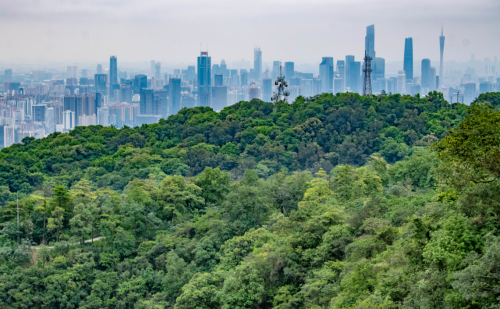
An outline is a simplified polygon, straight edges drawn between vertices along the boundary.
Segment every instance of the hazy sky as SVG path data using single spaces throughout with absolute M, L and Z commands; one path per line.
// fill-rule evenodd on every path
M 415 61 L 425 58 L 439 59 L 439 37 L 442 23 L 446 37 L 445 60 L 467 60 L 473 52 L 477 58 L 500 56 L 500 0 L 263 0 L 203 0 L 162 1 L 158 0 L 0 0 L 0 63 L 69 62 L 107 62 L 110 55 L 118 55 L 118 61 L 131 62 L 155 59 L 167 64 L 194 63 L 200 51 L 200 44 L 207 45 L 214 64 L 224 59 L 228 62 L 253 59 L 253 49 L 256 45 L 261 47 L 265 64 L 274 60 L 291 61 L 314 64 L 323 56 L 332 56 L 337 60 L 350 53 L 360 58 L 364 52 L 364 39 L 367 25 L 375 24 L 376 36 L 375 48 L 377 55 L 389 61 L 403 61 L 404 38 L 413 36 Z

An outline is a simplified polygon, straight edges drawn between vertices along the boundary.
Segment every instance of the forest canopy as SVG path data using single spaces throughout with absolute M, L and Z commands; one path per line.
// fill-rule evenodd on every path
M 43 139 L 24 138 L 23 143 L 0 150 L 0 303 L 2 308 L 419 308 L 497 308 L 500 298 L 499 186 L 500 140 L 500 93 L 483 94 L 470 106 L 446 103 L 441 93 L 433 92 L 426 97 L 391 95 L 364 97 L 352 93 L 299 98 L 293 103 L 240 102 L 217 113 L 206 107 L 187 108 L 157 124 L 121 129 L 100 126 L 78 127 L 68 134 L 54 133 Z

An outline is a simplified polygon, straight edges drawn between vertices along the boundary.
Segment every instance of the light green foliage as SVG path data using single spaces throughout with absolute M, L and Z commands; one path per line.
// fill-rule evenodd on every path
M 79 127 L 67 134 L 54 133 L 43 139 L 29 139 L 0 151 L 0 284 L 0 308 L 196 308 L 310 308 L 498 308 L 500 275 L 498 238 L 500 209 L 497 148 L 498 114 L 484 99 L 491 98 L 497 106 L 497 95 L 482 96 L 474 107 L 455 104 L 451 110 L 440 93 L 432 92 L 427 97 L 391 95 L 363 97 L 351 93 L 300 98 L 291 104 L 270 104 L 255 100 L 237 103 L 216 113 L 207 107 L 188 108 L 153 125 L 120 129 L 97 126 Z M 17 224 L 17 193 L 19 193 L 19 230 Z

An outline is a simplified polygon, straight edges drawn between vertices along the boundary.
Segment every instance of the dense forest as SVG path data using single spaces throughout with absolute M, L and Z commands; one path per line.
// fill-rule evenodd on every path
M 209 108 L 184 109 L 157 124 L 121 129 L 100 126 L 78 127 L 68 134 L 54 133 L 41 140 L 29 138 L 0 152 L 0 308 L 354 308 L 500 308 L 500 167 L 500 93 L 483 94 L 470 106 L 447 103 L 441 93 L 433 92 L 426 97 L 391 95 L 364 97 L 354 94 L 325 94 L 310 98 L 299 97 L 293 104 L 279 103 L 275 105 L 257 100 L 237 103 L 217 113 Z

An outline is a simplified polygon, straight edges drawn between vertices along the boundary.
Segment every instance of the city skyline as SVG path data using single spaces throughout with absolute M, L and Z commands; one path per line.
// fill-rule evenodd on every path
M 375 24 L 377 29 L 376 54 L 392 61 L 402 60 L 400 51 L 407 36 L 414 39 L 414 59 L 439 60 L 439 44 L 429 38 L 438 36 L 443 23 L 447 40 L 447 60 L 463 61 L 469 59 L 472 53 L 478 58 L 495 57 L 500 49 L 500 42 L 494 40 L 497 21 L 493 20 L 500 11 L 499 1 L 484 0 L 471 3 L 464 1 L 441 1 L 437 3 L 427 0 L 401 5 L 382 5 L 396 2 L 384 0 L 376 5 L 358 5 L 367 1 L 315 1 L 311 3 L 291 2 L 285 5 L 278 1 L 271 1 L 262 14 L 262 3 L 224 5 L 219 1 L 207 3 L 202 2 L 166 4 L 155 1 L 108 1 L 104 2 L 58 1 L 26 1 L 22 0 L 11 3 L 0 2 L 0 25 L 10 29 L 0 47 L 1 63 L 36 63 L 101 61 L 111 55 L 117 54 L 123 63 L 157 59 L 163 63 L 192 63 L 192 57 L 199 53 L 200 44 L 212 54 L 215 63 L 223 59 L 230 62 L 242 59 L 253 60 L 252 47 L 259 46 L 263 52 L 263 64 L 276 59 L 304 64 L 328 54 L 336 59 L 350 54 L 363 58 L 366 32 L 366 25 Z M 292 35 L 283 36 L 277 41 L 269 30 L 279 25 Z M 196 31 L 203 25 L 204 32 Z M 158 40 L 165 35 L 169 40 Z M 283 10 L 285 14 L 279 14 L 275 11 Z

